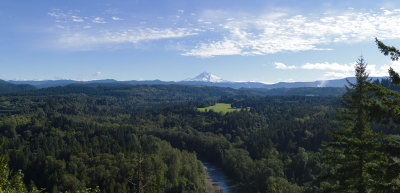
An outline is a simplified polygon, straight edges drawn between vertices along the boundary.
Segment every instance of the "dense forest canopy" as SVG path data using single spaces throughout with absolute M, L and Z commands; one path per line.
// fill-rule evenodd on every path
M 329 168 L 321 162 L 322 142 L 330 140 L 329 131 L 339 126 L 335 109 L 340 108 L 340 98 L 337 93 L 326 88 L 313 88 L 273 90 L 272 95 L 263 90 L 251 89 L 233 89 L 197 86 L 158 85 L 120 86 L 93 86 L 71 85 L 70 86 L 41 89 L 25 92 L 8 93 L 0 96 L 0 132 L 3 137 L 2 153 L 9 156 L 10 176 L 17 175 L 20 170 L 23 174 L 23 182 L 28 189 L 36 190 L 41 189 L 46 192 L 206 192 L 205 186 L 206 182 L 205 173 L 201 160 L 209 161 L 222 166 L 223 171 L 231 181 L 234 189 L 238 192 L 320 192 L 320 180 L 318 176 Z M 200 112 L 198 108 L 213 105 L 218 102 L 230 104 L 240 110 L 224 113 L 210 111 Z

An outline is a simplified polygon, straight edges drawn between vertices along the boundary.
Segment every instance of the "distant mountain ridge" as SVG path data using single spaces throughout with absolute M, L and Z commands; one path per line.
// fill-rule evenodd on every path
M 31 91 L 37 89 L 33 86 L 28 84 L 18 84 L 18 85 L 10 83 L 6 81 L 2 80 L 0 80 L 0 93 L 20 92 Z
M 182 81 L 172 81 L 150 80 L 140 81 L 136 80 L 126 81 L 119 81 L 112 79 L 97 80 L 87 81 L 65 80 L 54 80 L 32 81 L 15 81 L 11 80 L 7 82 L 16 85 L 31 85 L 37 88 L 43 88 L 60 86 L 64 86 L 73 84 L 86 85 L 169 85 L 173 84 L 180 85 L 192 85 L 205 86 L 224 87 L 237 89 L 242 88 L 262 88 L 266 89 L 287 88 L 315 87 L 338 87 L 342 88 L 347 82 L 345 78 L 341 79 L 327 80 L 322 80 L 307 82 L 281 82 L 273 84 L 267 84 L 259 82 L 234 82 L 225 80 L 213 74 L 207 72 L 203 72 L 195 77 L 186 79 Z M 355 82 L 355 78 L 353 76 L 346 79 L 348 80 L 353 83 Z M 372 80 L 381 79 L 387 77 L 371 77 Z

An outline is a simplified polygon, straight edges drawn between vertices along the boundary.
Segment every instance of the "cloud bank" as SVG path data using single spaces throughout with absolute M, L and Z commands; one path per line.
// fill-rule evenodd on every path
M 74 51 L 84 51 L 89 50 L 102 49 L 110 47 L 115 48 L 122 44 L 137 44 L 141 42 L 145 42 L 166 39 L 174 39 L 197 35 L 198 33 L 198 29 L 179 27 L 172 27 L 164 28 L 140 26 L 140 27 L 131 24 L 113 13 L 109 16 L 105 15 L 99 16 L 79 16 L 80 12 L 79 10 L 69 11 L 65 11 L 58 9 L 53 9 L 47 14 L 55 19 L 56 26 L 52 31 L 55 35 L 56 38 L 53 42 L 56 47 L 62 49 L 66 49 Z M 104 19 L 109 17 L 109 20 Z
M 291 65 L 293 66 L 287 66 L 286 64 L 279 62 L 275 62 L 274 65 L 275 63 L 275 68 L 278 69 L 295 69 L 298 67 Z
M 207 41 L 199 43 L 195 48 L 187 50 L 183 55 L 205 57 L 211 57 L 221 55 L 263 55 L 289 51 L 293 52 L 311 50 L 330 50 L 329 45 L 333 43 L 351 43 L 374 39 L 375 36 L 381 39 L 391 39 L 400 38 L 400 9 L 388 10 L 382 9 L 378 11 L 360 12 L 351 9 L 343 13 L 336 15 L 324 14 L 321 16 L 316 16 L 296 15 L 292 16 L 285 13 L 274 13 L 256 17 L 239 19 L 229 18 L 218 24 L 219 30 L 223 38 L 220 40 Z M 198 21 L 205 21 L 201 19 Z
M 356 63 L 339 64 L 335 62 L 311 63 L 306 63 L 302 65 L 298 66 L 291 65 L 289 66 L 283 63 L 279 62 L 274 62 L 275 69 L 286 70 L 300 69 L 305 70 L 315 70 L 324 71 L 324 76 L 323 74 L 324 79 L 345 78 L 354 76 L 354 68 Z M 367 71 L 370 77 L 381 77 L 388 76 L 388 70 L 391 66 L 395 71 L 400 72 L 400 61 L 395 61 L 387 64 L 380 66 L 373 64 L 367 64 Z
M 355 43 L 365 41 L 370 41 L 375 37 L 382 39 L 393 39 L 400 38 L 400 9 L 358 10 L 350 9 L 340 13 L 327 13 L 302 15 L 302 14 L 293 15 L 286 11 L 255 15 L 249 13 L 241 14 L 225 12 L 220 10 L 207 10 L 200 14 L 191 14 L 183 19 L 187 22 L 179 23 L 180 18 L 170 17 L 175 19 L 161 21 L 166 25 L 147 26 L 147 21 L 141 21 L 139 25 L 131 24 L 138 21 L 132 21 L 128 18 L 121 19 L 119 15 L 113 14 L 107 15 L 84 16 L 78 11 L 64 11 L 55 8 L 47 14 L 55 19 L 56 25 L 60 31 L 56 31 L 58 43 L 63 43 L 71 48 L 83 48 L 99 46 L 100 50 L 106 44 L 136 43 L 143 41 L 166 39 L 177 39 L 189 36 L 195 37 L 189 40 L 182 41 L 183 47 L 180 51 L 183 56 L 209 57 L 229 55 L 265 55 L 284 52 L 295 52 L 311 50 L 330 50 L 331 44 L 346 43 Z M 177 10 L 184 17 L 184 10 Z
M 67 33 L 62 35 L 58 40 L 59 47 L 67 49 L 82 50 L 90 50 L 98 48 L 100 46 L 110 45 L 115 45 L 127 43 L 136 44 L 140 42 L 148 41 L 165 39 L 178 38 L 195 35 L 197 33 L 184 28 L 179 28 L 175 29 L 169 28 L 165 29 L 149 28 L 144 29 L 130 29 L 118 31 L 101 31 L 97 33 L 89 32 L 84 32 Z

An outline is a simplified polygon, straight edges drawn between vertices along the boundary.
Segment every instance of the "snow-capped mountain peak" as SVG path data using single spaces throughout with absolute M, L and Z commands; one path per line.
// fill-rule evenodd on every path
M 207 72 L 204 72 L 202 73 L 197 76 L 193 78 L 190 78 L 183 81 L 191 81 L 208 82 L 215 82 L 213 83 L 220 82 L 230 82 L 225 80 L 224 80 L 221 78 L 217 76 Z

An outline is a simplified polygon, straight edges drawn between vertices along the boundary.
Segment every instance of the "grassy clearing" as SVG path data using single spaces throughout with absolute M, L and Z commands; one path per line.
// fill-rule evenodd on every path
M 224 114 L 228 112 L 238 111 L 241 110 L 237 108 L 233 108 L 232 109 L 231 104 L 220 103 L 216 103 L 215 105 L 203 108 L 197 108 L 197 110 L 204 112 L 207 110 L 208 111 L 213 110 L 211 111 L 218 112 L 224 113 Z

